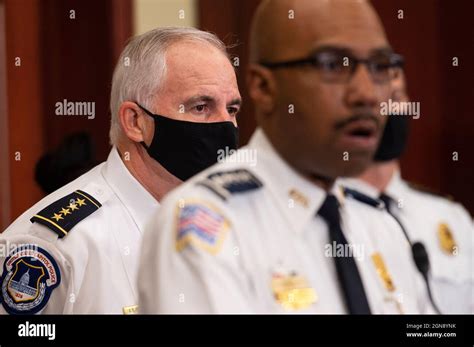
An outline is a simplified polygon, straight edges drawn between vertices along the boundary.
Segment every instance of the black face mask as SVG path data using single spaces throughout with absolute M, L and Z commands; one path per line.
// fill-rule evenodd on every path
M 404 151 L 408 139 L 409 127 L 409 118 L 406 116 L 394 115 L 390 115 L 387 121 L 386 126 L 376 153 L 374 157 L 374 161 L 381 162 L 389 161 L 400 157 Z
M 200 123 L 176 120 L 152 113 L 137 103 L 141 109 L 154 119 L 155 127 L 154 137 L 149 147 L 143 142 L 140 143 L 146 148 L 148 154 L 157 161 L 168 171 L 176 177 L 184 181 L 214 164 L 218 161 L 218 157 L 222 157 L 231 150 L 237 149 L 238 145 L 238 129 L 231 121 L 211 123 Z

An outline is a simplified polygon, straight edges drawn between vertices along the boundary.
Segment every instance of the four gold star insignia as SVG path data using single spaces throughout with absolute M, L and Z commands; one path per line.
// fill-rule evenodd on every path
M 80 207 L 87 204 L 84 199 L 77 198 L 74 202 L 74 200 L 70 200 L 70 204 L 66 208 L 62 208 L 59 212 L 54 214 L 51 218 L 56 220 L 57 221 L 64 219 L 63 216 L 66 216 L 73 213 L 71 211 L 79 210 L 79 206 Z

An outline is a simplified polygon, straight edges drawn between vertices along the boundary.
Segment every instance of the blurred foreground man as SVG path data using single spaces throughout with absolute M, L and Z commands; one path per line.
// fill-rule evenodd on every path
M 382 132 L 385 118 L 379 116 L 379 105 L 391 95 L 391 82 L 401 69 L 402 58 L 390 48 L 378 17 L 369 3 L 362 1 L 279 0 L 263 2 L 255 15 L 251 39 L 251 65 L 248 76 L 250 95 L 255 103 L 258 127 L 249 144 L 230 157 L 188 181 L 168 196 L 145 234 L 139 274 L 140 308 L 145 313 L 190 312 L 197 313 L 250 312 L 266 313 L 289 312 L 344 313 L 350 314 L 425 312 L 428 306 L 418 287 L 420 277 L 415 268 L 405 241 L 395 221 L 370 206 L 346 198 L 333 184 L 337 176 L 357 175 L 370 164 Z M 289 16 L 292 10 L 297 15 L 294 19 Z
M 110 108 L 112 113 L 110 136 L 113 147 L 107 160 L 79 178 L 49 195 L 20 216 L 1 236 L 0 242 L 9 252 L 1 255 L 0 264 L 3 270 L 1 280 L 1 311 L 14 314 L 57 313 L 133 313 L 137 311 L 136 278 L 140 243 L 145 225 L 156 210 L 163 195 L 181 182 L 217 161 L 218 151 L 237 148 L 236 114 L 239 110 L 240 100 L 235 73 L 222 42 L 214 35 L 191 28 L 160 28 L 131 39 L 121 55 L 113 76 Z
M 426 250 L 427 256 L 425 263 L 427 280 L 429 281 L 434 303 L 440 313 L 474 313 L 474 268 L 473 248 L 474 228 L 472 218 L 463 206 L 403 180 L 401 176 L 399 158 L 405 149 L 408 138 L 409 115 L 392 115 L 388 119 L 384 134 L 372 165 L 357 178 L 346 178 L 339 181 L 343 186 L 359 191 L 372 198 L 382 200 L 385 207 L 402 226 L 405 237 L 410 244 L 421 243 Z M 409 102 L 402 73 L 394 82 L 394 92 L 392 99 L 396 102 Z

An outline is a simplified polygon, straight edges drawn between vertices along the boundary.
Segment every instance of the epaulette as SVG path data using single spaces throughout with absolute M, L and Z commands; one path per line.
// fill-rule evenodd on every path
M 244 169 L 232 170 L 234 171 L 217 172 L 207 176 L 204 180 L 197 182 L 197 184 L 208 188 L 224 200 L 227 200 L 231 195 L 245 192 L 257 189 L 263 186 L 262 182 L 250 172 Z
M 446 199 L 452 201 L 454 201 L 454 197 L 450 195 L 439 192 L 434 189 L 415 183 L 409 182 L 407 182 L 407 185 L 411 188 L 420 192 L 435 196 Z
M 97 210 L 102 206 L 96 199 L 86 192 L 77 189 L 76 191 L 54 202 L 33 216 L 30 220 L 33 223 L 37 222 L 47 227 L 58 234 L 59 238 L 64 238 L 74 226 Z
M 343 187 L 344 196 L 352 198 L 358 201 L 371 206 L 379 209 L 383 209 L 384 208 L 384 204 L 381 200 L 372 198 L 356 190 L 345 187 Z

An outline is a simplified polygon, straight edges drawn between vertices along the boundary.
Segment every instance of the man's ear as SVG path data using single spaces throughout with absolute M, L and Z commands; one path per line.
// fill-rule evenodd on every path
M 148 137 L 146 133 L 146 129 L 148 129 L 146 123 L 147 121 L 143 115 L 144 113 L 138 106 L 135 102 L 126 101 L 121 104 L 118 113 L 119 120 L 123 132 L 127 138 L 134 142 L 139 142 L 146 141 Z
M 250 64 L 246 74 L 249 94 L 255 105 L 260 111 L 264 115 L 272 113 L 276 106 L 277 94 L 277 84 L 273 74 L 269 69 L 257 64 Z

